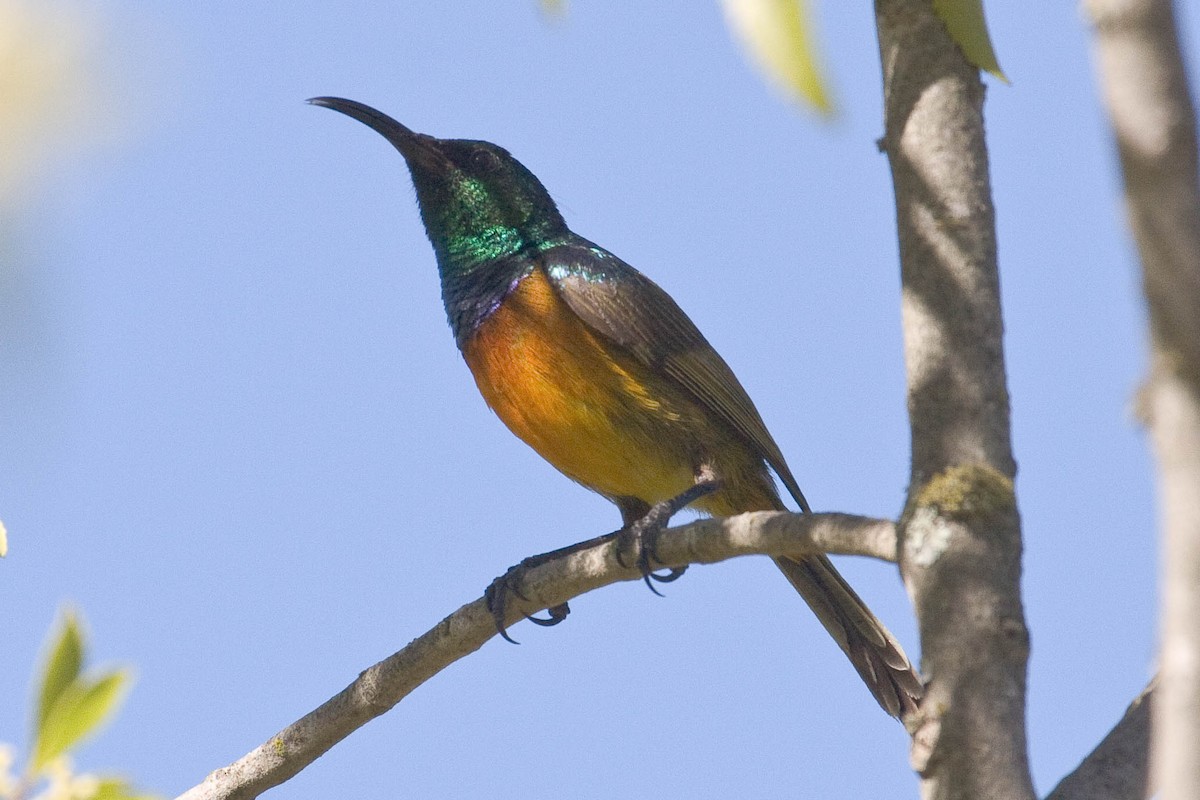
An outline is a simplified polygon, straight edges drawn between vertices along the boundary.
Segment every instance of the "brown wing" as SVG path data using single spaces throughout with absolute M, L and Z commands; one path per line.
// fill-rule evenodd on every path
M 600 248 L 583 241 L 547 250 L 541 267 L 566 303 L 596 334 L 621 347 L 647 365 L 668 376 L 745 438 L 776 472 L 804 513 L 811 511 L 781 453 L 752 402 L 732 371 L 668 294 L 636 270 Z M 898 717 L 913 710 L 923 691 L 920 679 L 895 639 L 842 578 L 825 555 L 799 559 L 776 558 L 776 562 L 852 662 L 882 708 Z
M 667 293 L 631 266 L 601 248 L 582 240 L 550 249 L 542 254 L 542 269 L 568 306 L 597 334 L 628 351 L 646 365 L 673 379 L 748 441 L 778 475 L 803 512 L 810 509 L 778 446 L 736 376 L 689 318 Z

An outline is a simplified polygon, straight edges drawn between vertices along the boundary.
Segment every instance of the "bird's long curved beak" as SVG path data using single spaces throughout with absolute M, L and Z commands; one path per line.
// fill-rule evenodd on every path
M 348 99 L 333 97 L 316 97 L 308 99 L 308 103 L 338 111 L 361 122 L 379 133 L 397 149 L 410 164 L 432 165 L 446 160 L 445 156 L 437 145 L 438 141 L 435 137 L 415 132 L 387 115 L 365 104 Z

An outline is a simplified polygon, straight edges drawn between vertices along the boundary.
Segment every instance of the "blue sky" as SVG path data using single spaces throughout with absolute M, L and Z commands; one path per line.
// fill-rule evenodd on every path
M 46 172 L 4 230 L 10 259 L 3 305 L 0 513 L 10 532 L 10 555 L 1 563 L 0 740 L 25 742 L 28 675 L 58 604 L 71 599 L 88 619 L 97 660 L 134 664 L 139 679 L 118 721 L 79 756 L 83 769 L 118 768 L 147 788 L 171 796 L 249 750 L 465 602 L 517 559 L 615 528 L 615 508 L 563 478 L 505 430 L 480 400 L 444 322 L 434 264 L 401 157 L 362 125 L 302 101 L 326 93 L 369 102 L 423 133 L 497 141 L 547 184 L 573 228 L 643 270 L 674 295 L 734 368 L 757 404 L 815 509 L 896 516 L 904 499 L 908 458 L 892 191 L 885 158 L 874 148 L 881 124 L 878 56 L 870 3 L 823 3 L 817 11 L 841 116 L 825 123 L 783 100 L 739 54 L 714 3 L 573 3 L 564 19 L 547 19 L 532 0 L 262 5 L 229 2 L 152 4 L 99 0 L 86 7 L 100 27 L 93 81 L 121 136 Z M 518 648 L 495 639 L 336 748 L 272 797 L 480 796 L 837 797 L 914 796 L 905 733 L 879 710 L 841 654 L 765 558 L 692 569 L 660 599 L 632 582 L 577 599 L 569 622 L 551 631 L 517 624 Z M 987 123 L 998 217 L 1008 367 L 1026 549 L 1024 595 L 1033 638 L 1029 717 L 1034 780 L 1044 793 L 1100 739 L 1154 670 L 1156 545 L 1152 461 L 1131 409 L 1147 349 L 1137 273 L 1122 224 L 1115 164 L 1093 82 L 1082 18 L 1072 3 L 990 4 L 993 38 L 1012 87 L 988 79 Z M 893 568 L 844 560 L 844 573 L 917 656 L 910 606 Z M 1195 8 L 1181 21 L 1193 54 L 1200 45 Z

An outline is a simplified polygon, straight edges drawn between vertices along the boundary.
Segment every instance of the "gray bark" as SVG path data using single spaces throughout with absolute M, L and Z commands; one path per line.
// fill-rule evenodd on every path
M 909 725 L 914 737 L 912 755 L 924 798 L 979 798 L 1023 800 L 1034 797 L 1026 753 L 1025 709 L 1028 638 L 1019 591 L 1021 534 L 1013 483 L 1015 465 L 1011 450 L 994 221 L 982 112 L 984 91 L 977 69 L 966 62 L 927 0 L 877 0 L 876 9 L 884 83 L 885 135 L 881 143 L 888 156 L 895 189 L 902 278 L 902 315 L 912 442 L 910 492 L 901 522 L 901 571 L 918 613 L 923 670 L 929 681 L 927 696 Z
M 1157 681 L 1152 681 L 1132 702 L 1119 722 L 1078 767 L 1063 779 L 1045 800 L 1142 800 L 1152 794 L 1152 787 L 1149 777 L 1149 758 L 1153 696 Z
M 1197 168 L 1196 117 L 1189 92 L 1172 4 L 1167 0 L 1089 0 L 1084 5 L 1093 22 L 1095 58 L 1101 86 L 1116 141 L 1123 178 L 1127 212 L 1141 263 L 1151 331 L 1152 354 L 1150 373 L 1139 402 L 1157 454 L 1159 479 L 1159 511 L 1162 546 L 1162 603 L 1159 687 L 1155 694 L 1152 764 L 1163 799 L 1172 800 L 1200 798 L 1200 180 Z
M 475 651 L 497 635 L 494 619 L 481 598 L 458 609 L 404 648 L 361 673 L 356 680 L 324 704 L 287 727 L 237 761 L 210 774 L 204 781 L 180 795 L 178 800 L 249 800 L 288 780 L 358 728 L 392 708 L 416 688 L 449 665 Z M 734 556 L 755 554 L 798 557 L 820 553 L 869 556 L 892 562 L 896 557 L 896 531 L 894 522 L 839 513 L 803 514 L 760 512 L 724 519 L 708 519 L 662 532 L 655 550 L 664 566 L 717 562 Z M 508 604 L 507 624 L 597 588 L 620 581 L 641 579 L 639 570 L 621 565 L 610 542 L 551 559 L 529 571 L 521 585 L 528 602 Z

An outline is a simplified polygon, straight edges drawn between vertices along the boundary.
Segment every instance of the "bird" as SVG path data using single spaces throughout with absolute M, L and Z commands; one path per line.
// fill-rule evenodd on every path
M 778 445 L 732 370 L 668 293 L 616 255 L 571 231 L 542 181 L 505 149 L 486 141 L 438 138 L 414 131 L 367 104 L 338 97 L 314 97 L 308 103 L 338 111 L 372 128 L 402 154 L 414 184 L 420 215 L 435 255 L 445 309 L 456 343 L 486 403 L 512 432 L 568 477 L 616 504 L 626 533 L 647 521 L 660 522 L 684 504 L 715 517 L 786 508 L 771 474 L 772 470 L 804 514 L 812 512 Z M 899 718 L 915 710 L 923 691 L 921 679 L 895 638 L 823 555 L 773 559 L 849 659 L 883 710 Z M 550 625 L 566 615 L 564 608 L 548 620 L 534 619 Z M 678 568 L 661 580 L 678 578 Z

